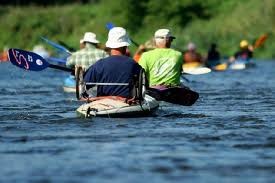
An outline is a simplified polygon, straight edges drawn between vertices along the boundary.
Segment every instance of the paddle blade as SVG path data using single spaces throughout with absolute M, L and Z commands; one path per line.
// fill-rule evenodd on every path
M 69 55 L 71 55 L 71 53 L 68 49 L 63 46 L 52 41 L 42 36 L 41 35 L 41 39 L 53 47 L 62 51 L 68 54 Z
M 259 47 L 263 45 L 266 40 L 268 36 L 267 34 L 264 34 L 262 35 L 256 40 L 254 45 L 254 49 Z
M 49 67 L 49 63 L 45 61 L 45 59 L 39 55 L 32 52 L 27 51 L 18 49 L 13 49 L 13 48 L 8 50 L 8 57 L 10 62 L 16 66 L 20 68 L 22 68 L 26 70 L 36 71 L 40 71 L 45 69 L 45 68 Z
M 108 30 L 110 30 L 115 27 L 113 23 L 109 22 L 106 24 L 107 31 Z
M 188 88 L 182 87 L 173 87 L 169 88 L 161 89 L 154 88 L 150 88 L 146 90 L 147 94 L 151 96 L 157 100 L 162 101 L 168 102 L 170 103 L 177 104 L 185 106 L 190 106 L 194 104 L 197 100 L 199 98 L 199 94 L 197 92 L 193 91 Z

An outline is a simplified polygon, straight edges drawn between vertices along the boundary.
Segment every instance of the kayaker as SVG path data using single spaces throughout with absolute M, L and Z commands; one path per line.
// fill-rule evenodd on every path
M 8 61 L 8 48 L 6 47 L 5 46 L 2 53 L 0 53 L 0 62 Z
M 230 58 L 230 62 L 233 62 L 237 60 L 248 61 L 252 58 L 253 58 L 253 46 L 249 45 L 248 41 L 246 40 L 242 40 L 240 43 L 240 50 L 235 53 L 233 57 Z
M 196 46 L 193 42 L 190 42 L 190 44 L 189 42 L 187 46 L 187 50 L 184 54 L 184 61 L 185 65 L 187 63 L 194 63 L 203 64 L 204 62 L 204 60 L 200 53 L 197 52 Z
M 132 93 L 134 86 L 134 81 L 139 75 L 142 69 L 133 59 L 125 55 L 130 42 L 129 38 L 125 29 L 121 27 L 114 27 L 109 31 L 108 35 L 108 39 L 106 43 L 106 47 L 110 49 L 110 56 L 106 58 L 101 59 L 91 66 L 84 75 L 84 83 L 106 83 L 106 85 L 99 85 L 97 88 L 97 97 L 106 96 L 117 96 L 128 99 L 135 97 Z M 86 91 L 82 94 L 84 100 L 90 99 Z M 93 87 L 93 85 L 87 85 L 85 90 L 87 90 Z M 125 83 L 129 85 L 119 85 L 119 83 Z M 114 83 L 118 83 L 117 85 Z
M 216 65 L 220 64 L 220 54 L 218 50 L 217 49 L 217 44 L 213 43 L 212 43 L 209 50 L 208 51 L 206 63 L 206 66 L 211 67 L 215 66 Z
M 155 48 L 155 43 L 154 38 L 151 38 L 151 39 L 147 41 L 143 44 L 140 45 L 136 51 L 133 57 L 133 58 L 137 63 L 141 57 L 142 54 L 147 51 L 151 50 Z
M 104 50 L 98 49 L 98 45 L 99 41 L 96 38 L 96 34 L 95 34 L 91 32 L 86 32 L 84 35 L 83 40 L 85 47 L 76 52 L 75 52 L 67 59 L 66 66 L 70 68 L 74 68 L 76 65 L 80 66 L 85 70 L 89 68 L 92 64 L 96 63 L 99 59 L 104 58 L 109 56 Z
M 81 41 L 78 43 L 80 43 L 79 48 L 81 49 L 85 48 L 84 39 L 83 38 L 79 40 Z
M 148 77 L 150 87 L 169 86 L 180 86 L 180 78 L 182 70 L 182 59 L 183 61 L 182 53 L 171 48 L 172 42 L 175 38 L 169 29 L 160 29 L 155 32 L 154 37 L 156 49 L 151 50 L 143 53 L 138 63 L 144 68 L 147 79 Z

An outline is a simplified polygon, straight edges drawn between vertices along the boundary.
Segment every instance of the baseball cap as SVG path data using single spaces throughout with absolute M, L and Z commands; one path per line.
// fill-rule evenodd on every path
M 163 39 L 166 38 L 170 38 L 175 39 L 175 37 L 174 37 L 169 29 L 159 29 L 155 32 L 154 37 L 157 38 Z

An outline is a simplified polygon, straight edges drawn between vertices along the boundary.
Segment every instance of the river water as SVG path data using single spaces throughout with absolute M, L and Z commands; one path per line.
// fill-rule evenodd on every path
M 62 89 L 62 83 L 66 73 L 50 69 L 39 72 L 24 71 L 8 63 L 0 63 L 0 167 L 0 183 L 29 182 L 38 183 L 61 182 L 77 183 L 82 182 L 112 182 L 122 183 L 129 182 L 133 183 L 146 182 L 154 183 L 173 182 L 250 182 L 275 182 L 275 62 L 259 62 L 255 68 L 239 71 L 212 72 L 204 75 L 187 75 L 188 86 L 200 93 L 200 98 L 193 106 L 189 107 L 161 103 L 161 107 L 154 116 L 141 118 L 103 118 L 83 119 L 76 116 L 75 110 L 80 104 L 75 98 L 74 94 L 64 93 Z

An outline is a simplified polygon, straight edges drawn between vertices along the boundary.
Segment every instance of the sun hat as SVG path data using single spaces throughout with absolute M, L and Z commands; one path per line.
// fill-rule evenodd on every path
M 111 48 L 118 48 L 123 47 L 131 45 L 129 44 L 131 43 L 129 38 L 125 29 L 121 27 L 115 27 L 111 29 L 108 34 L 108 39 L 106 43 L 106 47 Z
M 175 39 L 175 37 L 174 37 L 169 29 L 158 29 L 155 33 L 154 35 L 155 39 L 160 38 L 158 39 L 170 38 Z
M 96 39 L 96 34 L 95 34 L 91 32 L 87 32 L 84 34 L 83 41 L 83 42 L 98 43 L 100 42 Z

